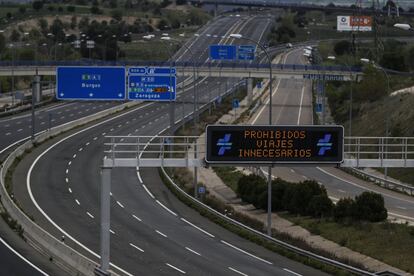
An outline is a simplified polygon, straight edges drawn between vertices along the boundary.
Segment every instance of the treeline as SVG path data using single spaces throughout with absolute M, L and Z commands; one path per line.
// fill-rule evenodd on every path
M 293 214 L 318 218 L 332 218 L 336 221 L 362 221 L 378 222 L 387 219 L 387 213 L 382 195 L 371 192 L 364 192 L 354 198 L 346 198 L 340 199 L 335 206 L 328 196 L 325 187 L 312 180 L 308 180 L 298 183 L 287 182 L 279 178 L 272 181 L 272 211 L 288 211 Z M 267 210 L 267 203 L 268 189 L 266 180 L 257 175 L 251 174 L 240 178 L 238 182 L 237 193 L 240 198 L 245 202 L 253 204 L 256 208 Z

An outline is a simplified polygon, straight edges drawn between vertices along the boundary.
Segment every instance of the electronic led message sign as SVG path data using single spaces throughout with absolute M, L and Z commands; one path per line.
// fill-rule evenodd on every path
M 303 164 L 310 163 L 314 164 L 321 163 L 341 163 L 343 160 L 343 126 L 337 126 L 267 126 L 220 125 L 209 125 L 206 129 L 206 162 L 212 164 L 216 163 L 233 164 L 269 164 L 284 163 Z

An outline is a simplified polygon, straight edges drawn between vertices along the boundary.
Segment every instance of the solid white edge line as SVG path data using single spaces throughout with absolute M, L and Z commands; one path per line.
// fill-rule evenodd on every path
M 256 116 L 252 122 L 252 124 L 255 124 L 258 119 L 263 112 L 266 107 L 267 107 L 270 100 L 268 99 L 270 98 L 268 98 L 263 106 Z M 278 80 L 278 82 L 274 90 L 274 91 L 271 96 L 273 97 L 278 90 L 280 84 L 280 80 Z
M 0 242 L 16 255 L 25 262 L 29 265 L 34 269 L 43 275 L 47 276 L 49 275 L 36 266 L 23 256 L 14 249 L 0 237 Z
M 155 230 L 155 232 L 164 237 L 167 238 L 167 235 L 166 235 L 158 230 Z
M 80 204 L 80 203 L 78 199 L 75 199 L 76 202 L 79 206 Z
M 137 176 L 140 183 L 143 184 L 143 181 L 140 175 L 140 173 L 137 169 Z
M 246 274 L 235 269 L 231 267 L 228 267 L 228 269 L 239 274 L 244 276 L 248 276 L 248 274 Z
M 283 270 L 297 276 L 302 276 L 302 274 L 300 274 L 286 268 L 283 268 Z
M 317 169 L 326 174 L 341 181 L 357 187 L 361 188 L 361 189 L 377 193 L 379 193 L 383 194 L 383 195 L 391 198 L 409 203 L 411 203 L 412 205 L 413 202 L 409 200 L 407 200 L 393 196 L 389 194 L 385 194 L 361 185 L 355 183 L 351 181 L 344 179 L 333 174 L 319 167 L 316 167 Z M 414 219 L 413 217 L 412 219 Z
M 74 242 L 83 249 L 94 256 L 100 259 L 99 255 L 81 243 L 69 234 L 54 222 L 46 213 L 40 206 L 35 199 L 31 189 L 30 177 L 33 170 L 38 161 L 48 152 L 53 148 L 63 142 L 73 137 L 74 136 L 87 131 L 98 126 L 119 118 L 126 115 L 141 109 L 149 106 L 154 103 L 148 103 L 116 116 L 103 121 L 88 127 L 70 135 L 62 139 L 51 146 L 41 153 L 34 161 L 30 167 L 26 179 L 27 189 L 30 197 L 33 203 L 40 213 L 57 229 L 63 234 Z M 125 274 L 130 276 L 134 276 L 113 263 L 110 263 L 110 265 Z M 98 139 L 96 136 L 93 140 Z M 3 149 L 0 154 L 4 151 Z M 27 140 L 24 139 L 20 141 Z
M 181 218 L 181 220 L 190 225 L 198 230 L 211 237 L 212 238 L 216 237 L 203 229 L 197 226 L 183 218 Z
M 184 248 L 191 252 L 199 256 L 201 256 L 201 254 L 192 249 L 188 247 L 186 247 Z
M 145 185 L 146 184 L 142 184 L 143 187 L 150 196 L 151 198 L 155 199 L 155 197 L 153 195 L 148 189 Z
M 144 250 L 135 245 L 131 243 L 129 243 L 130 246 L 142 252 L 144 252 Z
M 89 217 L 93 219 L 94 219 L 94 217 L 91 213 L 87 212 L 86 212 Z
M 132 215 L 132 217 L 141 222 L 143 220 L 141 219 L 135 215 Z
M 183 274 L 186 274 L 186 272 L 168 263 L 166 263 L 166 265 L 177 271 L 178 271 Z
M 164 205 L 158 200 L 155 201 L 163 208 L 170 213 L 175 216 L 177 216 L 177 214 L 168 208 Z
M 268 261 L 254 255 L 229 243 L 223 240 L 221 240 L 221 244 L 222 243 L 234 249 L 251 257 L 268 264 L 271 265 L 272 265 L 272 263 Z
M 303 100 L 305 88 L 305 84 L 302 88 L 302 91 L 301 96 L 299 109 L 298 116 L 297 125 L 301 124 L 300 123 L 301 114 L 302 110 Z

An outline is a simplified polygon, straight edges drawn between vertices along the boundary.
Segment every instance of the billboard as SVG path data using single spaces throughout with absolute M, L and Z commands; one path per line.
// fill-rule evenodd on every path
M 370 16 L 337 16 L 337 30 L 340 31 L 362 31 L 360 32 L 372 31 L 372 17 Z
M 305 164 L 309 163 L 314 164 L 329 163 L 336 164 L 343 162 L 343 126 L 312 126 L 308 125 L 300 126 L 283 126 L 275 125 L 271 126 L 225 125 L 208 125 L 206 131 L 206 162 L 210 164 L 301 164 Z

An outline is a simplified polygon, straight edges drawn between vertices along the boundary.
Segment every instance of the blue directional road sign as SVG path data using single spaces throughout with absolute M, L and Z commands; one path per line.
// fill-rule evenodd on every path
M 140 100 L 163 101 L 176 100 L 176 69 L 167 67 L 138 67 L 136 68 L 129 68 L 128 73 L 128 100 Z
M 255 56 L 255 46 L 251 45 L 242 45 L 238 46 L 238 59 L 241 60 L 254 60 Z
M 125 100 L 126 81 L 125 80 L 125 67 L 58 67 L 56 72 L 57 78 L 57 83 L 56 98 L 62 100 Z
M 237 49 L 235 45 L 210 45 L 210 59 L 215 60 L 234 60 L 236 59 Z
M 239 108 L 240 104 L 238 99 L 234 99 L 233 102 L 233 108 Z

